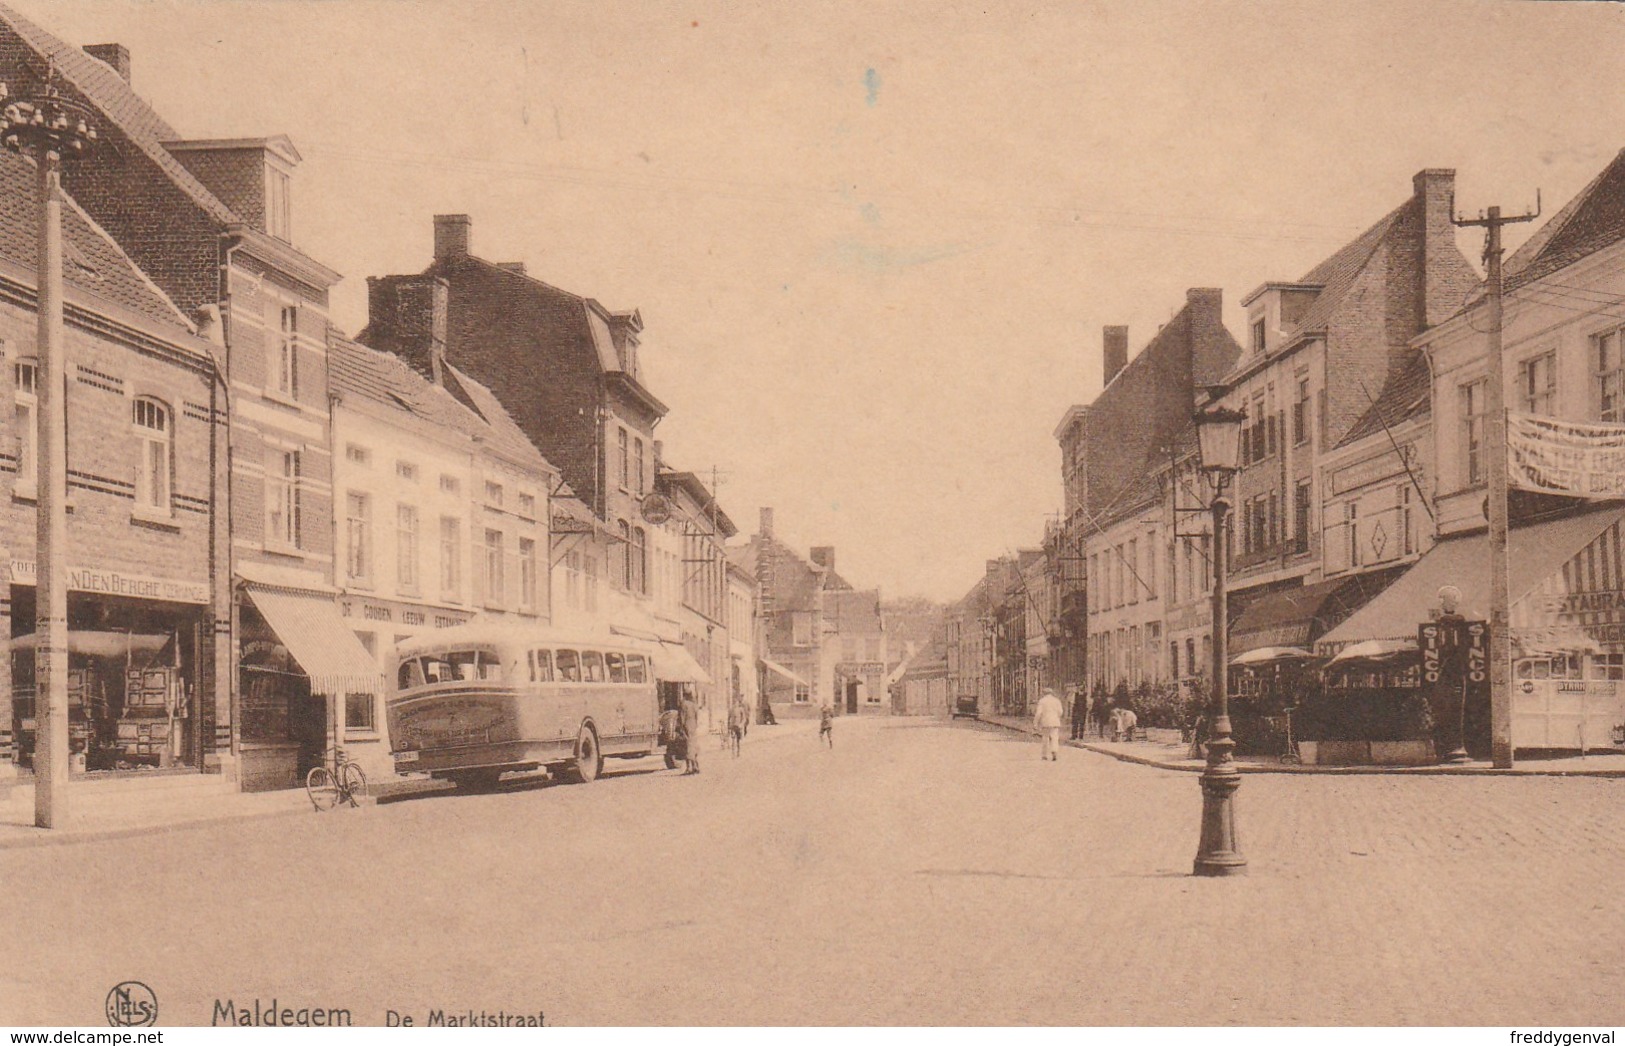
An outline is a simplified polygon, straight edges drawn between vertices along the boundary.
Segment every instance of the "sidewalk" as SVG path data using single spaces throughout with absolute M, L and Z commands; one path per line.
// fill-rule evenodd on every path
M 120 787 L 118 782 L 70 782 L 68 793 L 69 813 L 64 823 L 50 830 L 34 827 L 34 787 L 26 778 L 0 800 L 0 850 L 21 847 L 44 846 L 140 836 L 231 822 L 316 814 L 304 788 L 252 793 L 238 792 L 217 776 L 195 775 L 184 779 L 185 785 L 171 788 Z M 361 801 L 363 807 L 401 795 L 447 788 L 446 783 L 427 780 L 401 779 L 370 784 L 368 796 Z M 347 811 L 333 811 L 335 817 Z
M 1445 765 L 1403 766 L 1354 765 L 1344 766 L 1295 765 L 1255 756 L 1236 756 L 1234 766 L 1243 773 L 1350 775 L 1375 774 L 1395 775 L 1578 776 L 1625 779 L 1625 752 L 1611 750 L 1580 755 L 1518 759 L 1512 769 L 1496 769 L 1487 761 Z M 1117 742 L 1090 739 L 1062 741 L 1068 746 L 1095 752 L 1123 761 L 1176 771 L 1201 772 L 1206 766 L 1205 760 L 1188 758 L 1189 745 L 1181 741 L 1177 730 L 1150 728 L 1147 741 Z M 1030 718 L 984 714 L 978 717 L 980 721 L 1019 732 L 1034 734 Z M 1070 729 L 1063 725 L 1063 734 Z

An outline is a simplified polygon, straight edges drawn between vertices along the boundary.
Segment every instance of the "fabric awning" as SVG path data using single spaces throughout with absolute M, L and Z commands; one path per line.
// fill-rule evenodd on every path
M 670 682 L 690 682 L 709 685 L 713 680 L 705 670 L 681 644 L 662 642 L 655 647 L 653 653 L 655 675 L 658 680 Z
M 268 624 L 311 680 L 313 690 L 319 693 L 382 692 L 383 678 L 376 663 L 341 616 L 332 598 L 321 594 L 247 584 L 244 589 Z
M 123 657 L 131 653 L 155 653 L 163 649 L 172 638 L 166 634 L 141 634 L 111 631 L 70 630 L 67 635 L 68 649 L 72 653 L 104 658 Z M 37 632 L 10 639 L 12 650 L 33 650 L 39 641 Z
M 1439 605 L 1439 589 L 1451 584 L 1462 592 L 1458 613 L 1469 619 L 1489 618 L 1488 538 L 1484 532 L 1439 542 L 1383 593 L 1320 639 L 1321 652 L 1331 652 L 1344 645 L 1369 639 L 1415 639 L 1418 628 Z M 1509 602 L 1515 605 L 1563 568 L 1566 563 L 1625 515 L 1618 506 L 1512 529 L 1508 535 L 1508 568 Z
M 1229 651 L 1232 657 L 1265 647 L 1289 647 L 1308 648 L 1312 642 L 1392 582 L 1398 571 L 1391 570 L 1325 581 L 1270 593 L 1251 602 L 1231 626 Z
M 759 658 L 760 663 L 771 672 L 794 684 L 805 686 L 811 686 L 808 682 L 789 669 L 767 658 Z

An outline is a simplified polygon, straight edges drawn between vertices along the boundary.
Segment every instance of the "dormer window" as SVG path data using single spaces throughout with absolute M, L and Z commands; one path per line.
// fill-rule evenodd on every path
M 1266 320 L 1261 317 L 1252 323 L 1251 329 L 1252 339 L 1252 351 L 1256 354 L 1262 354 L 1266 347 Z
M 265 169 L 265 199 L 266 231 L 272 236 L 291 243 L 291 181 L 289 173 L 268 164 Z

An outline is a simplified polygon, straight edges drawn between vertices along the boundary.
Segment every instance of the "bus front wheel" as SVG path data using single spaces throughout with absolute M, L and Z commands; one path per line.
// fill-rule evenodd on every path
M 591 783 L 601 774 L 603 763 L 603 757 L 593 730 L 588 726 L 583 726 L 576 742 L 576 753 L 573 769 L 574 776 L 579 783 Z

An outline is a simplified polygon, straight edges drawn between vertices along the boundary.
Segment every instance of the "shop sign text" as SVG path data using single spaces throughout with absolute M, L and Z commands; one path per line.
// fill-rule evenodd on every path
M 72 591 L 111 595 L 139 599 L 200 604 L 211 603 L 207 582 L 191 582 L 126 573 L 121 571 L 71 566 L 68 571 L 68 589 Z M 11 559 L 9 563 L 11 583 L 30 586 L 36 585 L 37 566 L 33 561 Z

